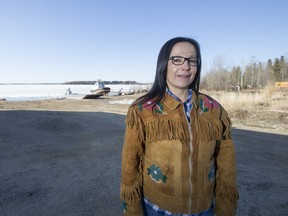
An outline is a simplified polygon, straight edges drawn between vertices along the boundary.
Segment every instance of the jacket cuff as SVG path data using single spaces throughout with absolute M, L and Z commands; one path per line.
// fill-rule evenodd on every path
M 218 184 L 216 187 L 216 191 L 215 208 L 215 212 L 216 216 L 234 216 L 236 215 L 237 201 L 239 199 L 239 195 L 238 191 L 236 187 L 230 187 L 222 183 L 223 184 Z
M 232 202 L 227 198 L 226 197 L 224 198 L 217 196 L 216 195 L 215 208 L 215 215 L 218 216 L 235 216 L 236 214 L 237 203 L 236 201 Z
M 142 200 L 142 179 L 140 174 L 132 186 L 128 186 L 122 183 L 121 182 L 120 193 L 120 198 L 122 202 L 122 209 L 125 216 L 140 216 L 144 215 L 143 211 Z
M 139 200 L 133 203 L 128 203 L 124 201 L 122 201 L 123 215 L 126 216 L 143 216 L 144 214 L 142 203 L 142 201 L 140 198 Z

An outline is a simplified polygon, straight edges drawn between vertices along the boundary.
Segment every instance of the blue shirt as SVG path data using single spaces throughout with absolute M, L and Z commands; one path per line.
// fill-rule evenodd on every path
M 144 215 L 147 216 L 214 216 L 214 209 L 213 204 L 209 209 L 196 214 L 174 214 L 168 211 L 166 211 L 160 208 L 156 205 L 155 205 L 148 200 L 149 199 L 143 198 L 144 211 Z
M 188 92 L 188 98 L 183 103 L 186 115 L 189 122 L 190 122 L 190 112 L 193 106 L 192 105 L 192 91 L 193 93 L 192 89 L 189 89 Z M 182 103 L 182 101 L 167 88 L 166 87 L 166 92 L 175 99 Z

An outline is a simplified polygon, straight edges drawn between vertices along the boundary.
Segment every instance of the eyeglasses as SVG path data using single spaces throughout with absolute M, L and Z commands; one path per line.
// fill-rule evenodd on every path
M 198 58 L 193 57 L 191 58 L 187 58 L 180 56 L 172 56 L 168 59 L 171 60 L 172 60 L 172 64 L 177 65 L 183 65 L 186 60 L 187 60 L 189 65 L 192 66 L 196 66 L 200 63 L 200 59 Z

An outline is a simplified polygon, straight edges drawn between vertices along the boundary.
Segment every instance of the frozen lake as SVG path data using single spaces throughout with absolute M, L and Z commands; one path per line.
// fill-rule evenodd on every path
M 54 99 L 58 99 L 65 98 L 67 89 L 70 89 L 73 94 L 91 94 L 90 90 L 92 90 L 95 85 L 75 85 L 53 84 L 2 84 L 0 87 L 0 99 L 5 99 L 8 101 L 22 101 L 33 100 Z M 119 92 L 121 88 L 121 93 L 127 93 L 132 90 L 136 91 L 135 92 L 143 90 L 148 90 L 152 86 L 145 84 L 147 85 L 105 85 L 105 87 L 110 87 L 111 92 Z

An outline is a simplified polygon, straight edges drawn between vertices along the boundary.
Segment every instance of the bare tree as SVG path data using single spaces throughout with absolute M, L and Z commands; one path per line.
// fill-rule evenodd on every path
M 235 89 L 235 86 L 241 86 L 241 89 L 250 88 L 261 88 L 269 83 L 279 81 L 288 81 L 288 64 L 282 55 L 280 59 L 276 57 L 273 63 L 269 58 L 266 64 L 258 61 L 256 61 L 255 57 L 252 57 L 247 65 L 243 67 L 243 72 L 239 66 L 234 66 L 229 72 L 226 68 L 226 64 L 223 56 L 220 55 L 214 58 L 210 71 L 203 77 L 201 85 L 208 90 L 222 90 Z

